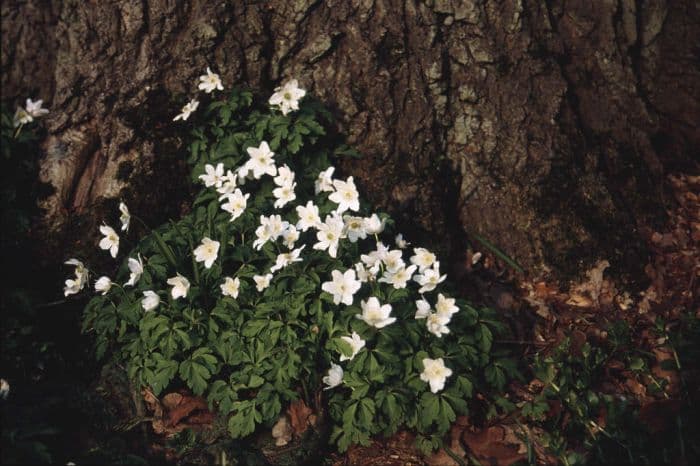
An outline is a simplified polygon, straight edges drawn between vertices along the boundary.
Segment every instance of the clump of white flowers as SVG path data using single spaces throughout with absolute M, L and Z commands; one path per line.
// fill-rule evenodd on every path
M 18 107 L 14 116 L 13 121 L 14 127 L 19 127 L 26 124 L 31 123 L 34 119 L 39 118 L 49 113 L 49 109 L 43 108 L 43 100 L 32 101 L 30 98 L 26 98 L 26 107 Z
M 345 403 L 342 408 L 378 412 L 407 387 L 418 395 L 410 404 L 434 402 L 426 397 L 447 389 L 446 400 L 471 390 L 469 381 L 450 379 L 467 364 L 456 355 L 469 355 L 477 337 L 456 335 L 455 324 L 462 319 L 457 299 L 447 296 L 437 255 L 425 248 L 411 246 L 386 215 L 366 211 L 354 177 L 336 178 L 336 169 L 328 163 L 313 163 L 314 149 L 302 154 L 299 141 L 313 130 L 318 138 L 324 131 L 299 104 L 306 93 L 294 79 L 276 88 L 268 103 L 275 110 L 258 116 L 257 121 L 240 118 L 229 134 L 223 129 L 232 118 L 230 107 L 252 98 L 213 103 L 206 111 L 207 116 L 219 109 L 225 124 L 213 128 L 211 139 L 198 127 L 199 140 L 191 146 L 195 162 L 193 177 L 202 187 L 190 215 L 155 231 L 129 255 L 115 278 L 103 275 L 94 284 L 98 302 L 111 312 L 116 302 L 116 316 L 124 321 L 121 333 L 140 340 L 129 351 L 147 349 L 145 366 L 128 366 L 140 381 L 160 391 L 177 376 L 197 394 L 207 393 L 210 403 L 219 405 L 228 414 L 236 409 L 229 428 L 234 437 L 250 433 L 250 428 L 279 412 L 280 400 L 290 400 L 297 387 L 288 388 L 303 376 L 324 387 L 332 403 Z M 65 296 L 79 292 L 89 281 L 87 269 L 75 258 L 66 263 L 76 266 L 75 277 L 66 281 Z M 98 246 L 116 258 L 120 247 L 119 234 L 105 223 Z M 198 88 L 208 94 L 224 88 L 218 75 L 208 70 L 199 79 Z M 384 401 L 351 408 L 353 403 L 378 393 L 380 383 L 391 383 L 382 394 Z M 194 97 L 174 119 L 185 121 L 198 109 L 199 101 Z M 127 234 L 132 214 L 123 202 L 119 205 L 121 231 Z M 244 397 L 251 393 L 270 402 L 249 403 Z M 104 347 L 117 332 L 103 331 Z M 101 307 L 95 306 L 90 318 L 96 323 Z M 350 433 L 339 442 L 355 441 Z M 218 378 L 223 367 L 230 378 Z M 453 345 L 449 351 L 443 348 L 447 340 Z

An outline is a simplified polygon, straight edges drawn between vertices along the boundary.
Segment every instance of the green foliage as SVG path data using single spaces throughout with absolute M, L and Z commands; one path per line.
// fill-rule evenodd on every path
M 368 343 L 354 358 L 344 362 L 343 384 L 327 392 L 328 411 L 334 424 L 332 438 L 342 452 L 352 444 L 367 444 L 372 435 L 395 433 L 401 426 L 418 430 L 420 446 L 434 448 L 458 415 L 468 414 L 469 401 L 477 390 L 501 390 L 515 371 L 513 361 L 492 355 L 494 334 L 502 330 L 489 311 L 476 310 L 463 300 L 457 300 L 460 311 L 453 316 L 448 334 L 438 338 L 426 331 L 425 321 L 414 319 L 418 286 L 411 282 L 405 290 L 374 281 L 362 285 L 351 306 L 333 304 L 332 296 L 320 290 L 334 270 L 346 270 L 377 246 L 373 237 L 353 243 L 341 240 L 337 258 L 313 247 L 315 231 L 302 232 L 296 247 L 305 244 L 302 259 L 276 272 L 269 287 L 258 292 L 252 277 L 266 274 L 284 248 L 279 242 L 267 242 L 258 250 L 252 246 L 260 216 L 274 213 L 293 224 L 298 220 L 294 206 L 314 200 L 322 219 L 337 207 L 325 193 L 315 194 L 313 181 L 337 158 L 358 155 L 333 132 L 329 113 L 308 98 L 299 111 L 285 116 L 258 104 L 249 92 L 233 91 L 226 100 L 212 103 L 194 118 L 201 118 L 189 146 L 193 182 L 199 184 L 206 165 L 223 164 L 225 169 L 234 171 L 248 159 L 247 149 L 268 140 L 278 167 L 286 164 L 296 173 L 296 202 L 274 210 L 273 181 L 270 176 L 248 181 L 240 188 L 251 195 L 244 213 L 234 220 L 220 206 L 219 195 L 212 189 L 202 189 L 194 200 L 190 214 L 153 230 L 128 256 L 143 256 L 144 272 L 135 287 L 115 285 L 107 295 L 94 297 L 85 309 L 83 330 L 94 335 L 98 358 L 110 354 L 127 367 L 129 378 L 159 394 L 182 385 L 203 396 L 228 420 L 228 430 L 233 439 L 248 436 L 260 425 L 272 426 L 285 405 L 303 395 L 309 405 L 322 387 L 322 379 L 331 363 L 353 351 L 340 337 L 356 332 Z M 372 296 L 392 305 L 396 323 L 377 330 L 358 319 L 360 301 Z M 433 393 L 421 377 L 423 358 L 442 358 L 453 373 L 440 393 Z M 210 269 L 194 259 L 193 250 L 205 236 L 220 242 L 218 257 Z M 192 285 L 185 299 L 172 299 L 165 281 L 178 273 L 188 278 Z M 240 292 L 236 299 L 222 295 L 220 286 L 227 276 L 240 278 Z M 156 290 L 162 301 L 155 311 L 145 312 L 140 304 L 145 290 Z M 380 239 L 393 244 L 393 221 L 382 213 L 387 226 Z M 123 285 L 130 273 L 125 262 L 114 281 Z M 368 217 L 371 211 L 363 204 L 356 215 Z M 438 290 L 425 295 L 434 303 Z

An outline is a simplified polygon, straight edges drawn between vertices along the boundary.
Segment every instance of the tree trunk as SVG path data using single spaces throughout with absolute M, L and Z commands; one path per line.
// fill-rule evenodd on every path
M 112 216 L 117 197 L 127 199 L 133 211 L 155 223 L 179 215 L 180 204 L 191 196 L 184 166 L 186 130 L 170 121 L 195 90 L 195 81 L 207 66 L 220 73 L 226 86 L 247 86 L 266 95 L 284 79 L 293 77 L 332 108 L 349 140 L 366 157 L 343 162 L 343 172 L 354 175 L 369 200 L 408 226 L 419 226 L 415 242 L 440 243 L 455 265 L 465 258 L 466 239 L 477 233 L 498 246 L 535 275 L 552 268 L 561 278 L 580 271 L 600 257 L 609 260 L 619 275 L 636 276 L 646 262 L 642 228 L 664 219 L 664 174 L 671 170 L 696 170 L 700 135 L 700 6 L 693 0 L 526 1 L 392 0 L 151 1 L 11 0 L 2 4 L 2 99 L 44 98 L 51 108 L 40 177 L 55 190 L 40 202 L 46 210 L 42 232 L 54 254 L 94 247 L 98 223 Z

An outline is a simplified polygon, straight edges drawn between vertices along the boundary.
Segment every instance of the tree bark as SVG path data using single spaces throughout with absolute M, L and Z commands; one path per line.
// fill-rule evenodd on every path
M 464 258 L 466 239 L 475 233 L 493 242 L 535 275 L 549 268 L 562 278 L 581 271 L 598 259 L 608 259 L 619 276 L 638 276 L 646 261 L 642 230 L 664 220 L 664 174 L 672 170 L 696 171 L 700 134 L 700 6 L 693 0 L 526 1 L 390 0 L 150 1 L 10 0 L 2 4 L 2 99 L 44 98 L 51 108 L 40 177 L 54 192 L 40 201 L 45 210 L 43 236 L 56 254 L 95 246 L 96 224 L 109 217 L 118 197 L 128 200 L 135 212 L 156 222 L 178 215 L 181 203 L 189 198 L 184 159 L 185 130 L 169 122 L 195 90 L 196 79 L 207 66 L 220 73 L 226 86 L 245 85 L 266 95 L 284 79 L 293 77 L 333 109 L 340 128 L 366 157 L 342 162 L 344 172 L 355 176 L 368 199 L 414 230 L 415 240 L 441 245 L 455 266 Z

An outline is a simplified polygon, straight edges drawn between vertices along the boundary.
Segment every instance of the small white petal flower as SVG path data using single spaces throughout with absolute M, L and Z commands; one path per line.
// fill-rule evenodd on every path
M 415 255 L 410 258 L 410 262 L 418 266 L 420 272 L 422 272 L 433 265 L 436 261 L 436 255 L 424 248 L 414 248 Z
M 452 375 L 452 370 L 446 367 L 442 358 L 435 359 L 425 358 L 422 361 L 424 369 L 420 376 L 421 380 L 430 384 L 431 392 L 436 393 L 443 389 L 447 378 Z
M 117 257 L 119 246 L 119 241 L 120 239 L 117 233 L 110 227 L 104 224 L 99 228 L 102 234 L 105 235 L 99 243 L 99 247 L 104 250 L 108 250 L 113 258 Z
M 433 334 L 439 338 L 444 334 L 451 333 L 447 325 L 450 320 L 449 316 L 441 315 L 437 313 L 432 313 L 427 316 L 426 321 L 426 326 L 429 332 Z
M 273 180 L 276 185 L 281 187 L 290 185 L 294 183 L 295 178 L 295 174 L 286 164 L 278 168 L 278 174 Z
M 158 307 L 160 302 L 160 298 L 158 294 L 150 290 L 148 290 L 143 292 L 144 297 L 141 302 L 143 308 L 146 312 L 151 311 Z
M 15 128 L 21 125 L 30 123 L 33 121 L 33 117 L 22 107 L 18 107 L 13 117 L 13 125 Z
M 382 242 L 378 242 L 376 250 L 371 252 L 366 255 L 361 255 L 361 260 L 366 266 L 371 268 L 377 266 L 377 268 L 386 256 L 389 251 L 388 247 L 383 244 Z
M 128 267 L 130 271 L 130 277 L 124 286 L 133 286 L 137 283 L 144 271 L 143 266 L 143 262 L 140 254 L 136 254 L 138 259 L 128 258 Z
M 337 249 L 339 244 L 339 240 L 343 237 L 345 225 L 342 219 L 336 215 L 327 215 L 325 221 L 325 222 L 318 225 L 317 230 L 318 228 L 317 236 L 318 242 L 313 245 L 313 248 L 317 250 L 328 250 L 329 255 L 333 258 L 337 258 Z
M 426 300 L 422 299 L 416 301 L 417 308 L 414 319 L 423 319 L 428 317 L 432 312 L 431 306 Z
M 171 294 L 173 299 L 177 299 L 181 297 L 185 298 L 186 297 L 190 287 L 190 281 L 182 275 L 178 273 L 175 277 L 170 278 L 167 280 L 167 284 L 172 286 Z
M 223 183 L 224 169 L 223 163 L 218 163 L 216 167 L 215 167 L 210 164 L 205 164 L 205 174 L 200 175 L 198 178 L 204 181 L 206 187 L 211 187 L 213 186 L 217 188 L 221 187 Z
M 393 273 L 397 272 L 400 269 L 404 268 L 405 264 L 402 258 L 402 250 L 392 250 L 387 252 L 382 260 L 384 264 L 387 271 Z
M 395 271 L 396 272 L 385 271 L 384 275 L 377 281 L 392 284 L 395 289 L 399 289 L 407 287 L 407 283 L 411 278 L 416 269 L 416 265 L 412 265 L 408 267 L 402 267 Z
M 299 262 L 303 260 L 300 256 L 301 251 L 305 248 L 305 245 L 300 248 L 294 250 L 290 252 L 277 255 L 275 266 L 271 267 L 270 272 L 275 272 L 282 269 L 295 262 Z
M 371 297 L 366 301 L 361 301 L 362 314 L 356 314 L 355 317 L 363 321 L 368 325 L 377 328 L 382 328 L 395 322 L 396 318 L 389 316 L 393 307 L 389 304 L 381 305 L 379 301 L 376 297 Z
M 260 292 L 267 288 L 270 284 L 271 280 L 274 276 L 270 273 L 269 273 L 265 275 L 254 275 L 253 278 L 256 284 L 256 289 Z
M 344 215 L 343 218 L 345 226 L 346 235 L 350 242 L 356 242 L 360 239 L 365 239 L 368 233 L 365 227 L 365 223 L 363 217 L 357 217 L 348 215 Z
M 236 220 L 245 210 L 247 206 L 247 200 L 250 195 L 249 193 L 243 194 L 240 189 L 236 189 L 233 193 L 225 194 L 220 197 L 220 200 L 227 200 L 221 206 L 222 209 L 230 213 L 231 217 L 230 221 Z
M 34 118 L 38 118 L 49 113 L 49 109 L 42 108 L 44 100 L 40 99 L 34 102 L 30 98 L 26 98 L 26 112 Z
M 402 234 L 400 233 L 398 234 L 397 234 L 395 238 L 395 242 L 396 246 L 400 249 L 405 249 L 407 246 L 411 244 L 404 239 Z
M 253 243 L 253 247 L 260 250 L 267 241 L 275 241 L 289 226 L 289 222 L 282 220 L 280 215 L 272 215 L 268 217 L 261 215 L 260 218 L 260 225 L 255 232 L 257 238 Z
M 439 262 L 435 262 L 432 268 L 426 269 L 422 274 L 418 274 L 413 277 L 413 280 L 421 286 L 418 293 L 423 293 L 431 291 L 435 289 L 439 283 L 443 282 L 446 278 L 446 275 L 440 275 L 439 268 Z
M 209 269 L 217 258 L 220 245 L 219 241 L 214 241 L 207 237 L 202 239 L 201 244 L 194 250 L 195 258 L 196 262 L 204 262 L 205 268 Z
M 273 196 L 277 199 L 274 203 L 274 208 L 282 208 L 288 203 L 296 199 L 296 195 L 294 190 L 296 186 L 296 182 L 291 184 L 278 187 L 273 190 Z
M 0 379 L 0 398 L 4 400 L 9 396 L 10 390 L 11 388 L 9 383 L 4 379 Z
M 259 179 L 265 174 L 272 176 L 277 175 L 277 169 L 274 162 L 274 152 L 271 151 L 267 142 L 263 140 L 258 148 L 250 147 L 246 149 L 250 157 L 250 158 L 246 163 L 247 170 L 252 171 L 253 176 L 255 179 Z
M 370 270 L 365 268 L 364 264 L 361 262 L 359 262 L 354 265 L 357 275 L 358 279 L 363 283 L 367 282 L 371 280 L 374 280 L 375 276 Z
M 365 227 L 366 232 L 371 235 L 379 234 L 384 231 L 386 220 L 387 219 L 381 220 L 377 214 L 373 214 L 369 217 L 364 219 Z
M 119 206 L 119 210 L 121 214 L 120 216 L 121 228 L 122 231 L 128 231 L 130 224 L 131 216 L 127 207 L 124 202 L 120 202 Z
M 212 72 L 208 66 L 207 68 L 207 74 L 200 76 L 200 83 L 198 87 L 200 90 L 204 90 L 207 94 L 212 92 L 215 90 L 222 90 L 224 89 L 220 78 L 218 74 Z
M 452 298 L 446 298 L 441 292 L 438 296 L 437 302 L 435 305 L 435 309 L 437 314 L 451 318 L 452 315 L 459 312 L 459 308 L 455 304 L 456 299 Z
M 286 247 L 290 249 L 293 249 L 296 242 L 299 238 L 300 235 L 299 232 L 294 225 L 289 225 L 286 230 L 282 234 L 283 242 Z
M 327 375 L 322 378 L 322 382 L 327 385 L 323 390 L 328 390 L 333 388 L 341 384 L 343 379 L 344 372 L 341 366 L 331 363 L 331 367 L 328 371 Z
M 113 284 L 110 278 L 106 276 L 102 276 L 96 281 L 95 286 L 95 290 L 105 296 L 110 290 Z
M 75 276 L 75 280 L 66 280 L 66 287 L 64 291 L 65 296 L 76 293 L 83 289 L 88 282 L 89 278 L 89 271 L 80 260 L 73 258 L 65 262 L 65 264 L 75 266 L 74 272 Z
M 240 281 L 238 277 L 234 279 L 230 277 L 225 277 L 224 283 L 220 285 L 221 290 L 223 295 L 231 297 L 235 299 L 238 297 L 240 286 Z
M 299 220 L 296 225 L 296 228 L 304 232 L 311 228 L 317 228 L 321 222 L 318 208 L 312 201 L 308 201 L 306 206 L 297 206 L 296 211 L 299 217 Z
M 186 121 L 193 112 L 196 111 L 199 105 L 199 100 L 193 99 L 181 108 L 181 113 L 174 117 L 173 121 L 181 120 Z
M 356 279 L 356 275 L 354 269 L 349 269 L 343 273 L 337 270 L 332 270 L 332 280 L 322 284 L 322 290 L 327 292 L 333 295 L 333 300 L 336 305 L 342 303 L 352 306 L 354 294 L 361 288 L 361 282 Z
M 230 170 L 227 170 L 226 174 L 221 177 L 221 186 L 216 189 L 218 193 L 224 195 L 233 193 L 236 188 L 237 188 L 238 174 L 234 173 Z
M 332 165 L 325 170 L 320 172 L 316 181 L 315 182 L 315 194 L 319 194 L 321 192 L 333 192 L 334 190 L 332 174 L 333 174 L 335 169 Z
M 348 210 L 355 211 L 359 211 L 359 194 L 357 190 L 352 176 L 349 176 L 346 181 L 338 180 L 333 180 L 333 186 L 336 190 L 329 197 L 330 200 L 338 204 L 337 211 L 338 213 L 342 213 Z
M 269 100 L 269 104 L 272 106 L 278 107 L 284 115 L 287 115 L 288 113 L 299 109 L 299 101 L 303 98 L 306 93 L 306 91 L 298 87 L 298 82 L 296 79 L 292 79 L 280 87 L 275 88 L 275 91 Z
M 366 341 L 361 338 L 357 333 L 353 331 L 351 336 L 344 336 L 339 338 L 344 341 L 350 345 L 352 352 L 351 356 L 347 356 L 341 353 L 340 361 L 351 360 L 356 356 L 363 347 L 365 347 Z
M 64 297 L 68 297 L 69 295 L 76 294 L 84 288 L 84 284 L 81 279 L 75 278 L 77 279 L 68 279 L 65 281 L 64 292 Z

